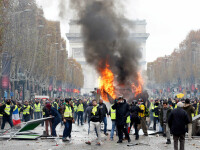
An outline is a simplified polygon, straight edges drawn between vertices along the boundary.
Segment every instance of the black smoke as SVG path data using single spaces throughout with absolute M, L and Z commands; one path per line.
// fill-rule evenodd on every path
M 122 9 L 118 7 L 120 2 L 119 0 L 75 0 L 71 0 L 71 5 L 76 11 L 79 18 L 78 22 L 82 28 L 82 34 L 84 41 L 85 56 L 88 63 L 94 66 L 99 73 L 105 67 L 107 62 L 110 66 L 110 68 L 114 74 L 118 83 L 124 85 L 130 84 L 132 82 L 136 82 L 138 74 L 137 74 L 139 67 L 139 61 L 141 57 L 141 53 L 138 48 L 136 43 L 130 39 L 129 31 L 133 27 L 132 22 L 125 18 L 123 15 Z

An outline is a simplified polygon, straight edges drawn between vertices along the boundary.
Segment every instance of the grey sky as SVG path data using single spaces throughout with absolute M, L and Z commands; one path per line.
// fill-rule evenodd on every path
M 183 41 L 190 30 L 195 30 L 200 29 L 200 18 L 199 20 L 200 12 L 200 0 L 127 0 L 126 9 L 126 16 L 130 19 L 146 19 L 147 23 L 147 32 L 151 34 L 147 42 L 147 62 L 152 61 L 161 56 L 168 55 L 176 48 L 178 47 L 180 42 Z M 46 18 L 53 20 L 59 20 L 58 15 L 59 11 L 57 6 L 59 0 L 36 0 L 43 6 Z M 64 33 L 68 31 L 67 21 L 61 22 L 62 34 L 64 37 Z M 70 18 L 70 14 L 66 14 L 66 18 Z M 65 0 L 66 2 L 69 0 Z

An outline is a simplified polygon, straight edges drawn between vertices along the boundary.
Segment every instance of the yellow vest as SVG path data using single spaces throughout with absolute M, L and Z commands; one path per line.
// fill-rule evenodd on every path
M 178 108 L 177 107 L 177 104 L 176 103 L 174 109 Z
M 16 104 L 15 107 L 13 111 L 13 112 L 18 108 Z
M 156 116 L 154 111 L 153 114 L 154 117 L 159 117 L 157 114 Z M 157 106 L 155 106 L 154 109 L 159 107 Z
M 71 117 L 72 119 L 72 111 L 71 107 L 66 106 L 64 114 L 64 117 Z
M 74 102 L 73 107 L 75 112 L 77 112 L 77 106 Z
M 18 107 L 18 111 L 20 114 L 21 107 Z
M 143 110 L 142 114 L 141 111 L 140 113 L 139 111 L 138 116 L 143 117 L 145 117 L 145 108 L 144 104 L 143 104 L 139 106 L 141 110 Z
M 154 106 L 153 101 L 150 106 L 150 109 L 153 110 L 154 108 Z
M 5 104 L 7 105 L 6 106 L 4 110 L 7 115 L 10 115 L 10 109 L 11 109 L 10 105 Z
M 84 112 L 83 104 L 79 104 L 77 110 L 78 112 L 82 111 L 80 112 Z
M 56 102 L 52 103 L 54 104 L 53 107 L 57 109 L 58 109 L 58 103 Z
M 92 110 L 92 114 L 95 115 L 97 111 L 97 106 L 94 106 Z
M 130 115 L 129 117 L 128 115 L 126 122 L 127 123 L 131 123 Z
M 197 105 L 196 112 L 195 113 L 197 117 L 198 114 L 199 106 L 199 102 Z
M 112 109 L 113 104 L 111 107 L 111 120 L 115 120 L 116 118 L 116 109 Z
M 29 104 L 25 110 L 23 110 L 23 115 L 30 114 L 30 106 Z M 25 106 L 24 105 L 24 107 L 25 107 Z
M 35 112 L 41 112 L 41 106 L 39 102 L 37 106 L 37 104 L 34 104 L 35 110 Z

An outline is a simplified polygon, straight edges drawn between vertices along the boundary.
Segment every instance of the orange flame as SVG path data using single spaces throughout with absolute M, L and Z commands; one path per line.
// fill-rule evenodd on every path
M 138 94 L 142 93 L 142 88 L 144 83 L 142 78 L 141 73 L 138 72 L 138 80 L 137 78 L 138 85 L 135 85 L 133 82 L 132 87 L 132 91 L 135 95 L 135 98 Z
M 106 63 L 106 68 L 102 69 L 101 71 L 100 84 L 101 96 L 103 100 L 109 102 L 108 95 L 108 94 L 114 99 L 116 98 L 114 84 L 114 75 L 110 69 L 108 68 L 111 67 L 107 64 Z

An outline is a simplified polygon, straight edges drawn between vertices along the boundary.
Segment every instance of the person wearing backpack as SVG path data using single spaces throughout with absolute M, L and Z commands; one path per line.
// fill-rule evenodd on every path
M 136 134 L 135 140 L 139 140 L 138 128 L 138 124 L 140 124 L 139 112 L 142 112 L 138 105 L 137 104 L 137 100 L 133 100 L 132 105 L 130 111 L 131 121 L 130 128 L 131 130 L 132 125 L 134 125 L 135 131 L 135 136 Z
M 147 129 L 146 119 L 145 114 L 145 105 L 142 99 L 139 99 L 139 104 L 138 102 L 139 106 L 140 109 L 142 111 L 138 113 L 140 114 L 138 114 L 140 119 L 140 124 L 138 126 L 138 130 L 140 130 L 142 128 L 143 131 L 145 136 L 148 136 Z
M 155 101 L 154 108 L 152 111 L 153 111 L 154 122 L 153 129 L 156 130 L 156 123 L 159 122 L 159 102 L 157 101 Z

